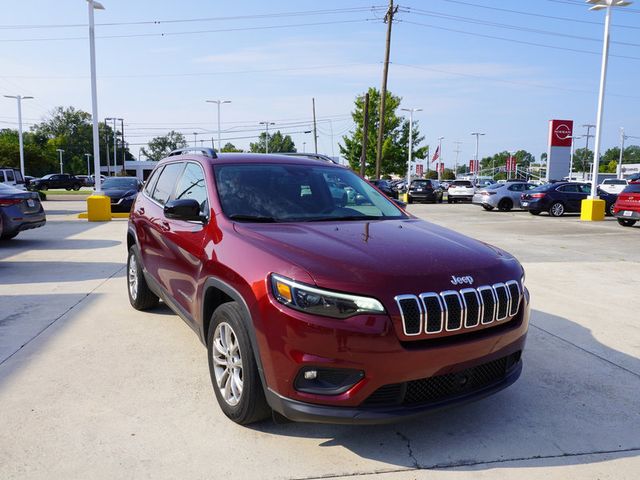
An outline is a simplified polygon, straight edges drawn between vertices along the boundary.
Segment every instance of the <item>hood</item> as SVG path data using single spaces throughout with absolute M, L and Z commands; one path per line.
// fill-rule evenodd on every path
M 137 192 L 136 190 L 130 189 L 122 189 L 115 188 L 111 189 L 108 189 L 103 191 L 105 195 L 109 196 L 111 198 L 115 198 L 117 199 L 130 196 L 136 194 Z
M 521 279 L 522 269 L 515 258 L 501 250 L 442 227 L 417 219 L 400 220 L 274 224 L 235 224 L 236 231 L 261 249 L 269 250 L 274 254 L 306 270 L 318 286 L 352 293 L 387 292 L 392 297 L 398 294 L 418 293 L 463 288 L 452 284 L 452 276 L 461 277 L 472 276 L 474 286 Z

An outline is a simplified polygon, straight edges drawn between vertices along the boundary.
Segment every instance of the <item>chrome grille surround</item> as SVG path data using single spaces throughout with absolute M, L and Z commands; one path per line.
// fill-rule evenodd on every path
M 408 336 L 416 336 L 422 334 L 433 335 L 445 332 L 466 331 L 471 330 L 497 322 L 502 322 L 517 315 L 523 294 L 523 288 L 518 281 L 512 280 L 506 282 L 480 286 L 476 288 L 464 288 L 459 291 L 453 290 L 446 290 L 438 293 L 434 292 L 428 292 L 417 295 L 399 295 L 394 298 L 400 311 L 404 334 Z

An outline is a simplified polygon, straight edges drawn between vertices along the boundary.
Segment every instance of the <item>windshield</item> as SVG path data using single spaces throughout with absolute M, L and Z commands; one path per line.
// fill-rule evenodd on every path
M 603 184 L 614 185 L 625 185 L 628 183 L 624 180 L 614 179 L 605 179 L 603 182 Z
M 102 188 L 109 189 L 137 189 L 137 179 L 133 178 L 112 178 L 105 179 L 102 183 Z
M 44 179 L 48 179 L 52 178 L 55 174 L 48 174 L 42 177 L 40 178 Z
M 345 221 L 354 220 L 380 220 L 406 218 L 405 214 L 384 196 L 351 171 L 343 168 L 318 166 L 269 164 L 245 164 L 241 165 L 215 165 L 214 170 L 217 189 L 222 209 L 226 216 L 233 220 L 255 222 Z
M 472 181 L 454 181 L 450 184 L 452 185 L 466 187 L 471 187 L 473 186 L 471 182 Z

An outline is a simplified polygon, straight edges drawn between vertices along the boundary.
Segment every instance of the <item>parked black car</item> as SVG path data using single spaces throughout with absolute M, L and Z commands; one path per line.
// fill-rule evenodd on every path
M 419 202 L 423 202 L 442 203 L 443 195 L 443 191 L 437 181 L 428 179 L 419 179 L 411 182 L 408 193 L 408 204 Z
M 379 179 L 377 180 L 370 180 L 369 182 L 380 190 L 386 195 L 390 198 L 398 199 L 398 192 L 391 187 L 390 183 L 386 180 Z
M 108 177 L 101 185 L 103 193 L 111 198 L 111 208 L 112 212 L 120 211 L 121 212 L 129 212 L 138 192 L 142 189 L 143 183 L 135 177 Z
M 49 174 L 40 178 L 31 180 L 29 184 L 30 190 L 65 189 L 68 190 L 79 190 L 83 183 L 81 180 L 74 176 L 69 174 Z
M 533 215 L 537 215 L 544 211 L 548 212 L 550 216 L 558 217 L 568 213 L 579 213 L 581 210 L 581 202 L 589 196 L 591 192 L 591 185 L 586 183 L 566 182 L 557 182 L 540 186 L 521 195 L 521 205 L 524 210 L 528 210 Z M 606 202 L 605 213 L 610 216 L 613 215 L 613 207 L 618 195 L 608 193 L 598 188 L 597 192 L 599 197 Z

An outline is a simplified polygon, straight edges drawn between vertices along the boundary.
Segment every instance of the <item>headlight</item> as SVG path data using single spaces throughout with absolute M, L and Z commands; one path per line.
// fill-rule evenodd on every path
M 311 314 L 343 319 L 354 315 L 366 313 L 380 314 L 385 312 L 383 305 L 377 299 L 329 291 L 320 289 L 304 284 L 299 283 L 287 278 L 272 273 L 270 280 L 274 297 L 281 303 L 291 308 Z

